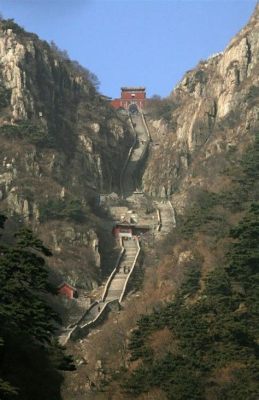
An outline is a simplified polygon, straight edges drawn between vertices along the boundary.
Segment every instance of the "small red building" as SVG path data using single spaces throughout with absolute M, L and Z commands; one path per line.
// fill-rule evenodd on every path
M 113 235 L 117 238 L 131 238 L 132 236 L 132 229 L 133 225 L 125 221 L 118 223 L 114 226 L 112 231 Z
M 117 238 L 132 238 L 133 236 L 137 236 L 141 234 L 143 234 L 151 230 L 153 228 L 149 225 L 142 225 L 125 221 L 121 221 L 123 222 L 117 222 L 114 226 L 112 230 L 112 234 Z
M 77 298 L 78 296 L 77 289 L 65 282 L 62 283 L 62 284 L 58 286 L 58 293 L 64 295 L 69 299 Z
M 112 100 L 111 103 L 114 108 L 118 109 L 122 108 L 128 111 L 136 111 L 141 110 L 145 107 L 146 99 L 146 91 L 145 87 L 122 87 L 121 90 L 121 98 Z

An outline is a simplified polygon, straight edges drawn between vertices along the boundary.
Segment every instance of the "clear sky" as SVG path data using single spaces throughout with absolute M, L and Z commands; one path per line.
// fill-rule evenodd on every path
M 146 86 L 148 95 L 158 94 L 162 96 L 167 96 L 186 71 L 196 65 L 200 59 L 206 58 L 213 53 L 223 50 L 230 40 L 247 22 L 255 7 L 257 0 L 70 0 L 0 0 L 0 11 L 5 18 L 13 18 L 27 30 L 37 33 L 39 37 L 48 41 L 52 40 L 63 50 L 67 50 L 71 58 L 78 61 L 97 75 L 101 83 L 100 92 L 112 97 L 119 97 L 120 87 L 129 85 Z

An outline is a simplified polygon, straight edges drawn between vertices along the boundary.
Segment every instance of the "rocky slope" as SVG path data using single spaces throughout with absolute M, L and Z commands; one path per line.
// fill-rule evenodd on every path
M 11 20 L 0 21 L 0 203 L 1 211 L 16 218 L 18 224 L 23 222 L 32 226 L 54 253 L 51 263 L 54 271 L 59 275 L 58 280 L 65 279 L 71 283 L 87 289 L 93 287 L 99 280 L 100 256 L 98 252 L 98 219 L 92 211 L 98 202 L 98 193 L 119 190 L 119 173 L 132 139 L 125 120 L 119 118 L 96 89 L 96 78 L 90 72 L 71 60 L 55 46 L 39 40 L 37 36 L 26 32 Z
M 134 295 L 129 296 L 121 313 L 114 313 L 100 329 L 81 341 L 67 345 L 75 356 L 77 371 L 67 374 L 63 390 L 64 399 L 136 399 L 202 399 L 207 400 L 258 399 L 258 382 L 254 373 L 258 364 L 258 314 L 256 310 L 258 263 L 258 211 L 259 191 L 258 183 L 259 149 L 258 66 L 259 6 L 248 24 L 232 41 L 224 52 L 202 62 L 193 70 L 188 72 L 168 99 L 152 101 L 146 116 L 153 140 L 142 183 L 144 191 L 156 198 L 169 198 L 177 210 L 176 219 L 177 225 L 164 241 L 157 242 L 155 246 L 142 244 L 145 254 L 143 287 Z
M 259 91 L 259 5 L 256 9 L 248 24 L 232 40 L 223 53 L 215 54 L 207 60 L 202 60 L 195 69 L 188 71 L 180 82 L 175 88 L 169 98 L 159 104 L 159 119 L 152 114 L 152 104 L 149 113 L 149 124 L 154 140 L 151 150 L 148 165 L 143 180 L 143 186 L 146 191 L 155 196 L 164 197 L 173 195 L 174 201 L 179 210 L 186 205 L 185 194 L 191 188 L 198 185 L 205 187 L 214 175 L 214 187 L 217 191 L 217 184 L 222 187 L 222 183 L 217 181 L 217 173 L 225 167 L 226 160 L 230 154 L 236 153 L 237 158 L 246 145 L 251 141 L 258 122 L 259 112 L 257 99 Z

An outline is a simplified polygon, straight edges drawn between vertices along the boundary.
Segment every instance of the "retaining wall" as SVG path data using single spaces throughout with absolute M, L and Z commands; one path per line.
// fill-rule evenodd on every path
M 110 311 L 115 309 L 119 310 L 120 309 L 120 305 L 118 300 L 113 300 L 112 302 L 106 303 L 102 310 L 97 316 L 95 319 L 89 322 L 82 326 L 77 325 L 73 331 L 71 333 L 69 339 L 74 340 L 76 340 L 84 337 L 88 335 L 90 331 L 91 330 L 95 328 L 105 320 Z

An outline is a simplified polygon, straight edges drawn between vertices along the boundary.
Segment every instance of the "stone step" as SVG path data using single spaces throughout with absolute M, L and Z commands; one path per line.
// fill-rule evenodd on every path
M 115 296 L 116 294 L 118 300 L 122 292 L 124 286 L 120 287 L 122 288 L 115 289 L 117 288 L 111 290 L 107 293 L 107 297 L 106 299 L 107 301 L 110 296 Z
M 117 289 L 115 290 L 122 288 L 124 285 L 126 281 L 126 279 L 122 281 L 113 281 L 108 290 L 108 292 L 111 290 Z

